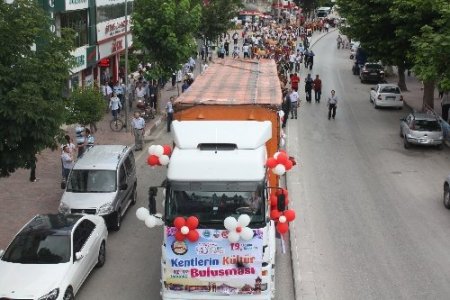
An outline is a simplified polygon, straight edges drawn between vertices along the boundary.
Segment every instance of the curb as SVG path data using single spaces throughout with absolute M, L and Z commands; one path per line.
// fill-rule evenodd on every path
M 150 126 L 147 127 L 144 133 L 144 138 L 150 136 L 162 122 L 164 118 L 162 117 L 164 116 L 155 117 L 154 122 L 151 123 Z

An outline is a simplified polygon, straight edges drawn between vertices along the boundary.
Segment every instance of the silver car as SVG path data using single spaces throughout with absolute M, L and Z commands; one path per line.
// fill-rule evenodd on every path
M 435 116 L 431 114 L 425 113 L 421 113 L 413 112 L 406 117 L 401 119 L 400 126 L 400 135 L 404 140 L 404 146 L 406 149 L 410 148 L 411 144 L 419 145 L 432 146 L 436 146 L 441 150 L 443 146 L 443 130 L 439 119 Z
M 402 109 L 404 104 L 402 94 L 398 85 L 394 84 L 376 84 L 375 88 L 371 88 L 370 93 L 370 100 L 374 105 L 376 109 L 380 107 L 392 107 Z

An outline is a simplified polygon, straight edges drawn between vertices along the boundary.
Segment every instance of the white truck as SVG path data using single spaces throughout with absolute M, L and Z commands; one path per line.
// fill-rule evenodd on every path
M 164 242 L 162 246 L 161 271 L 162 283 L 161 295 L 164 300 L 209 299 L 209 300 L 274 299 L 275 293 L 275 224 L 270 218 L 268 175 L 265 164 L 268 156 L 266 146 L 272 135 L 272 123 L 268 121 L 197 121 L 174 121 L 172 125 L 174 141 L 174 149 L 171 156 L 166 179 L 163 187 L 165 192 L 163 220 L 164 224 Z M 228 217 L 238 218 L 242 215 L 249 215 L 251 220 L 248 226 L 253 232 L 253 237 L 230 242 L 228 236 L 230 232 L 224 226 L 224 220 Z M 194 241 L 187 239 L 179 241 L 176 237 L 177 228 L 173 225 L 177 217 L 187 218 L 194 215 L 199 221 L 197 229 L 198 239 Z M 156 187 L 151 187 L 149 194 L 149 210 L 151 215 L 156 215 Z M 279 196 L 278 205 L 284 205 L 284 196 Z

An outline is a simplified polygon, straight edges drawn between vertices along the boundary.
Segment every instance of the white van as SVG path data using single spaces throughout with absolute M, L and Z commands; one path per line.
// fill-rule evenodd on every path
M 319 18 L 325 18 L 329 15 L 331 11 L 331 7 L 320 7 L 317 9 L 316 16 Z
M 134 155 L 131 147 L 120 145 L 97 145 L 85 151 L 82 157 L 78 159 L 69 175 L 65 191 L 61 199 L 59 209 L 60 213 L 85 214 L 93 214 L 103 216 L 109 228 L 115 230 L 119 230 L 121 226 L 121 220 L 129 206 L 135 204 L 137 200 L 137 192 L 136 188 L 137 184 L 135 161 Z

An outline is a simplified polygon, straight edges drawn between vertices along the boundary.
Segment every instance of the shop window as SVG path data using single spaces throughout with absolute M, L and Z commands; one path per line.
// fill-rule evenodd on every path
M 88 44 L 88 24 L 87 10 L 79 10 L 77 11 L 72 11 L 65 13 L 61 13 L 61 28 L 69 28 L 75 31 L 74 46 L 76 47 L 80 47 Z

